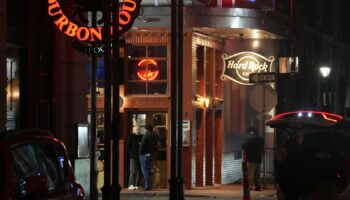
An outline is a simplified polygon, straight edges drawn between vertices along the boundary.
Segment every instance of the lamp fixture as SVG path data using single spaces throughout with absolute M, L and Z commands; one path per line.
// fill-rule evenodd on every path
M 329 76 L 330 72 L 331 72 L 331 68 L 327 66 L 321 66 L 319 69 L 321 74 L 324 78 Z
M 210 99 L 197 94 L 195 98 L 196 101 L 200 103 L 205 107 L 207 107 L 205 108 L 209 107 Z

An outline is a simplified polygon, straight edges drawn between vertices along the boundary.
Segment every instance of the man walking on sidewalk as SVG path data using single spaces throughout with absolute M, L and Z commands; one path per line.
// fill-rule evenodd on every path
M 246 157 L 248 164 L 248 176 L 250 188 L 252 190 L 255 184 L 255 188 L 256 192 L 261 190 L 260 175 L 260 171 L 262 159 L 262 155 L 264 151 L 264 139 L 258 135 L 258 131 L 254 128 L 250 128 L 248 132 L 250 134 L 243 144 L 242 147 L 246 155 Z

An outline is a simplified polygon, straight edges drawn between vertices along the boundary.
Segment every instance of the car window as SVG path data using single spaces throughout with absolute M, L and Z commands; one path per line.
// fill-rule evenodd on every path
M 287 138 L 294 134 L 299 133 L 303 133 L 303 141 L 302 156 L 305 156 L 306 166 L 310 167 L 309 170 L 312 170 L 307 174 L 311 174 L 319 179 L 322 179 L 332 177 L 336 174 L 336 185 L 338 190 L 342 191 L 346 189 L 350 180 L 349 179 L 350 169 L 347 167 L 349 162 L 350 153 L 350 135 L 349 130 L 342 128 L 327 128 L 323 127 L 319 128 L 315 127 L 307 127 L 309 128 L 295 129 L 286 128 L 283 133 L 285 134 Z M 278 154 L 277 159 L 281 159 L 283 155 Z M 278 153 L 283 153 L 282 151 Z
M 30 143 L 18 145 L 12 147 L 13 165 L 13 172 L 12 170 L 14 184 L 18 183 L 25 178 L 31 176 L 46 176 L 48 180 L 49 191 L 55 190 L 58 187 L 64 183 L 68 173 L 68 169 L 67 161 L 64 156 L 64 150 L 61 146 L 56 143 L 52 142 L 36 142 L 34 143 Z

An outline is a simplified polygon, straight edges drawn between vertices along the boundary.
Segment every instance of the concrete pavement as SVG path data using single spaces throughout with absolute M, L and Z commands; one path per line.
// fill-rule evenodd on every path
M 185 199 L 192 200 L 198 200 L 199 198 L 204 199 L 218 199 L 218 200 L 222 199 L 227 200 L 227 199 L 234 200 L 243 200 L 242 192 L 242 188 L 241 184 L 231 184 L 229 185 L 222 185 L 206 187 L 202 187 L 184 191 Z M 156 189 L 151 191 L 131 190 L 123 189 L 121 192 L 121 200 L 125 200 L 148 199 L 152 200 L 165 199 L 169 199 L 169 190 L 160 190 Z M 250 191 L 250 200 L 276 200 L 275 190 L 273 185 L 267 185 L 266 188 L 261 191 Z

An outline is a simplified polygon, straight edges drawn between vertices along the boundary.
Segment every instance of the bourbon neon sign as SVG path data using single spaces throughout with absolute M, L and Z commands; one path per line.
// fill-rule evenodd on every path
M 152 65 L 156 67 L 157 67 L 157 62 L 155 60 L 151 59 L 143 59 L 138 63 L 138 67 L 141 68 L 141 69 L 137 71 L 137 74 L 140 79 L 145 80 L 153 80 L 157 78 L 159 73 L 159 70 L 153 70 L 153 71 L 149 69 Z
M 48 14 L 54 18 L 54 23 L 58 28 L 62 32 L 68 36 L 74 38 L 78 39 L 79 41 L 86 42 L 97 42 L 102 41 L 102 27 L 93 27 L 83 26 L 79 25 L 68 19 L 68 18 L 63 12 L 57 0 L 48 0 Z M 131 26 L 134 20 L 138 16 L 140 5 L 140 0 L 124 0 L 121 9 L 119 13 L 119 30 L 121 34 L 127 31 Z M 113 32 L 113 27 L 111 27 L 111 35 Z

